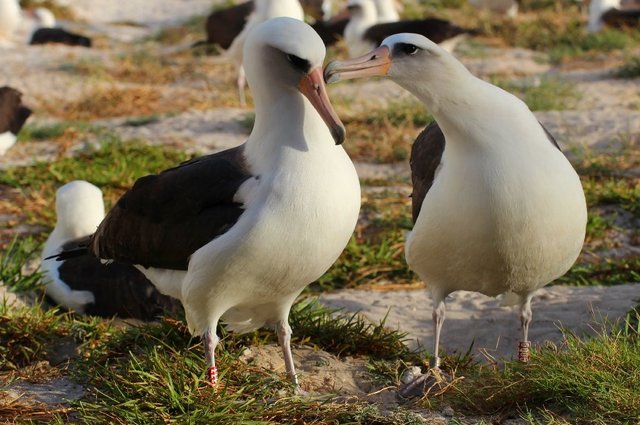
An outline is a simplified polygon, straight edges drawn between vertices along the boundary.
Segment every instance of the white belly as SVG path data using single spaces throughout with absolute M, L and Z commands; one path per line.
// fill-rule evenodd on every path
M 407 262 L 427 284 L 445 294 L 458 290 L 471 290 L 493 296 L 505 292 L 528 293 L 547 284 L 567 271 L 578 256 L 584 240 L 586 221 L 586 206 L 582 189 L 578 176 L 560 152 L 552 152 L 546 160 L 533 166 L 525 160 L 520 164 L 510 161 L 501 162 L 493 158 L 471 158 L 463 164 L 445 164 L 425 199 L 419 216 L 406 245 Z
M 196 333 L 201 332 L 211 321 L 232 308 L 227 321 L 241 322 L 252 321 L 251 325 L 242 324 L 237 329 L 250 330 L 262 326 L 268 321 L 282 316 L 282 308 L 288 310 L 293 300 L 305 286 L 317 279 L 334 263 L 348 242 L 355 227 L 360 206 L 360 194 L 359 181 L 353 165 L 342 149 L 331 145 L 332 155 L 316 161 L 299 161 L 294 157 L 305 153 L 294 153 L 290 163 L 271 176 L 261 176 L 245 212 L 231 230 L 198 250 L 192 256 L 182 289 L 182 297 L 190 327 Z M 331 171 L 328 173 L 326 161 L 331 161 Z M 259 309 L 260 317 L 255 316 Z

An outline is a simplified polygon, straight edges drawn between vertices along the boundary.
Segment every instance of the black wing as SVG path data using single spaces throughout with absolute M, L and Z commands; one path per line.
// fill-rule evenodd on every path
M 417 219 L 423 202 L 426 195 L 430 189 L 433 183 L 437 169 L 441 162 L 445 146 L 445 137 L 437 123 L 433 121 L 422 131 L 413 144 L 411 152 L 410 161 L 413 188 L 412 195 L 412 215 L 414 223 Z M 552 134 L 540 123 L 547 136 L 548 140 L 559 150 L 561 149 Z
M 416 222 L 424 199 L 427 193 L 432 186 L 437 168 L 440 164 L 445 145 L 445 137 L 437 123 L 433 121 L 422 131 L 413 144 L 411 152 L 410 161 L 413 188 L 412 197 L 412 214 L 414 223 Z
M 33 32 L 30 42 L 31 45 L 53 43 L 64 44 L 72 46 L 92 47 L 92 43 L 91 39 L 85 36 L 73 33 L 61 28 L 40 28 Z
M 191 254 L 201 247 L 233 226 L 243 212 L 243 206 L 233 201 L 234 196 L 240 185 L 250 177 L 243 154 L 243 146 L 192 160 L 158 174 L 140 178 L 129 191 L 124 194 L 103 220 L 92 239 L 89 251 L 99 258 L 104 258 L 151 267 L 186 270 Z
M 349 21 L 349 17 L 341 17 L 339 18 L 333 18 L 327 21 L 316 21 L 311 27 L 318 33 L 326 47 L 334 44 L 342 38 L 345 28 Z
M 627 27 L 633 27 L 638 28 L 640 25 L 640 9 L 630 10 L 618 9 L 612 8 L 614 9 L 610 9 L 603 14 L 601 18 L 603 22 L 610 26 L 618 28 Z
M 472 34 L 478 32 L 475 30 L 465 29 L 450 23 L 449 21 L 433 18 L 426 18 L 418 20 L 405 20 L 401 21 L 377 24 L 370 27 L 365 33 L 363 38 L 372 42 L 379 46 L 386 37 L 400 33 L 414 33 L 423 35 L 432 41 L 438 43 L 464 33 Z
M 68 285 L 71 289 L 89 291 L 93 293 L 95 302 L 86 307 L 85 312 L 92 315 L 103 317 L 117 316 L 123 318 L 133 318 L 147 321 L 155 319 L 165 313 L 179 314 L 181 310 L 181 305 L 179 301 L 159 293 L 140 271 L 131 265 L 113 261 L 108 264 L 104 264 L 98 259 L 88 254 L 66 260 L 58 267 L 59 278 Z M 71 250 L 82 244 L 75 241 L 71 241 L 63 246 L 63 251 Z
M 228 49 L 236 37 L 243 29 L 246 23 L 247 18 L 254 11 L 254 4 L 252 0 L 244 3 L 221 10 L 213 11 L 208 17 L 205 26 L 205 30 L 207 34 L 207 43 L 213 44 L 217 44 L 224 49 Z
M 22 105 L 21 94 L 18 90 L 7 86 L 0 87 L 0 134 L 9 131 L 15 135 L 17 135 L 32 112 L 30 109 Z

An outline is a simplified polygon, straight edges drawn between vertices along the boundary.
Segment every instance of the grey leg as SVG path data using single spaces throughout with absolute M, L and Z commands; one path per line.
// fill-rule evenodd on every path
M 292 332 L 287 319 L 277 322 L 275 329 L 278 337 L 279 344 L 282 350 L 287 374 L 295 386 L 299 389 L 299 384 L 295 369 L 292 353 L 290 345 L 291 337 Z
M 432 316 L 434 327 L 434 345 L 433 358 L 430 365 L 433 368 L 439 368 L 440 364 L 439 349 L 440 336 L 442 327 L 445 317 L 445 311 L 446 309 L 444 300 L 445 296 L 442 294 L 438 294 L 434 293 L 433 296 L 434 307 L 433 311 Z

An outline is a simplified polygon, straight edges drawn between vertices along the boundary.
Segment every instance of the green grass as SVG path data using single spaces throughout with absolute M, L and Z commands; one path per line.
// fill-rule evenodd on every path
M 630 58 L 622 65 L 615 71 L 613 75 L 618 78 L 633 78 L 640 77 L 640 56 L 635 56 Z
M 597 261 L 590 261 L 587 263 L 580 263 L 576 264 L 563 276 L 556 280 L 556 283 L 586 286 L 597 285 L 613 285 L 637 282 L 640 282 L 640 257 L 636 256 L 628 258 L 604 258 Z
M 253 346 L 263 344 L 267 339 L 264 331 L 246 336 L 238 336 L 222 332 L 222 342 L 215 353 L 221 373 L 221 386 L 218 392 L 212 391 L 203 381 L 205 365 L 200 339 L 190 337 L 183 323 L 168 318 L 159 323 L 125 328 L 112 326 L 111 322 L 77 317 L 52 310 L 46 311 L 37 306 L 10 310 L 0 308 L 0 342 L 0 369 L 9 370 L 47 358 L 49 348 L 60 338 L 72 338 L 78 345 L 79 355 L 71 360 L 66 373 L 85 384 L 89 393 L 80 401 L 72 403 L 72 407 L 85 423 L 133 423 L 140 424 L 164 422 L 186 423 L 357 423 L 402 424 L 411 414 L 407 412 L 384 416 L 374 407 L 358 400 L 347 404 L 338 403 L 329 395 L 308 399 L 293 396 L 287 378 L 281 374 L 243 362 L 238 359 L 249 342 Z M 303 302 L 294 308 L 291 321 L 296 339 L 305 340 L 312 336 L 320 347 L 344 354 L 365 354 L 387 358 L 415 356 L 400 342 L 403 336 L 378 326 L 365 323 L 360 319 L 335 313 L 312 302 Z
M 412 98 L 403 98 L 389 103 L 383 107 L 369 108 L 364 112 L 353 113 L 351 102 L 343 101 L 334 102 L 337 111 L 347 129 L 347 138 L 344 144 L 345 149 L 353 160 L 378 163 L 388 163 L 408 160 L 412 144 L 418 135 L 433 119 L 426 110 L 422 103 Z
M 640 340 L 627 332 L 623 323 L 612 326 L 612 330 L 601 330 L 596 337 L 584 340 L 568 334 L 562 347 L 548 346 L 539 350 L 533 350 L 530 363 L 526 365 L 510 362 L 501 367 L 482 366 L 462 371 L 466 378 L 457 382 L 454 390 L 446 394 L 444 398 L 457 411 L 473 414 L 494 414 L 519 410 L 523 412 L 549 412 L 553 415 L 561 415 L 572 423 L 588 423 L 609 424 L 636 423 L 640 413 Z
M 39 162 L 30 166 L 10 168 L 0 171 L 0 183 L 20 189 L 24 196 L 20 201 L 23 205 L 23 212 L 27 215 L 29 222 L 52 225 L 54 221 L 54 212 L 53 205 L 57 188 L 73 180 L 86 180 L 101 188 L 109 205 L 127 189 L 131 187 L 137 178 L 172 167 L 187 159 L 184 153 L 165 147 L 149 145 L 139 141 L 123 142 L 113 135 L 105 134 L 101 136 L 103 141 L 99 146 L 89 146 L 78 155 L 53 162 Z M 52 206 L 42 209 L 43 204 Z
M 573 108 L 580 98 L 580 94 L 575 85 L 558 78 L 550 77 L 543 77 L 536 81 L 526 81 L 522 84 L 518 84 L 512 81 L 504 80 L 497 77 L 492 77 L 490 82 L 516 95 L 524 101 L 532 111 L 561 110 Z
M 90 132 L 94 133 L 102 131 L 100 128 L 87 122 L 62 121 L 49 124 L 26 124 L 22 129 L 18 135 L 18 141 L 42 141 L 59 139 L 67 133 Z
M 15 292 L 25 292 L 37 289 L 40 285 L 41 274 L 38 270 L 29 272 L 24 270 L 25 264 L 36 257 L 41 247 L 39 243 L 33 238 L 29 237 L 24 238 L 16 236 L 3 250 L 0 250 L 0 282 Z
M 380 192 L 364 193 L 359 223 L 355 234 L 338 260 L 323 277 L 311 286 L 312 290 L 354 287 L 365 285 L 406 284 L 415 281 L 416 277 L 408 268 L 404 259 L 404 233 L 412 228 L 410 208 L 410 199 L 395 189 L 385 189 Z

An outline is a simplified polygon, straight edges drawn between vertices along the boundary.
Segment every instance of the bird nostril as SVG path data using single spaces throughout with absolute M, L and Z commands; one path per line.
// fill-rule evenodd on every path
M 373 55 L 370 59 L 370 60 L 374 60 L 378 58 L 378 56 L 377 55 Z

